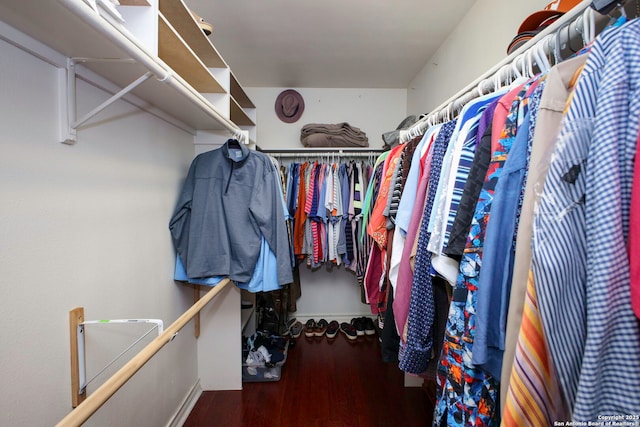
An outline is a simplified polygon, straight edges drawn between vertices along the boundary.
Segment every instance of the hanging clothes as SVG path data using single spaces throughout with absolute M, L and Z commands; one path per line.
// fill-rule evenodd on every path
M 392 195 L 393 180 L 397 175 L 397 166 L 402 152 L 405 146 L 401 145 L 391 150 L 382 165 L 379 184 L 367 226 L 367 233 L 375 243 L 371 247 L 365 282 L 366 299 L 370 305 L 372 314 L 382 314 L 386 309 L 386 290 L 388 271 L 387 243 L 388 235 L 386 210 Z
M 443 179 L 436 195 L 437 205 L 433 211 L 430 220 L 431 237 L 427 247 L 429 251 L 433 253 L 432 264 L 434 270 L 452 285 L 454 284 L 459 261 L 450 259 L 442 252 L 447 245 L 455 217 L 458 210 L 465 184 L 467 180 L 474 157 L 478 141 L 482 135 L 478 136 L 478 130 L 483 113 L 491 104 L 505 93 L 506 89 L 501 90 L 478 98 L 469 103 L 462 109 L 458 123 L 458 132 L 451 136 L 455 143 L 450 146 L 445 160 L 447 167 L 442 171 Z
M 261 244 L 263 237 L 276 257 L 277 282 L 282 285 L 292 281 L 290 252 L 278 172 L 268 156 L 248 149 L 234 140 L 228 140 L 222 147 L 199 155 L 192 162 L 175 210 L 169 225 L 174 246 L 188 278 L 197 279 L 219 276 L 227 276 L 237 282 L 246 283 L 250 281 L 254 273 L 258 259 L 265 246 Z
M 433 153 L 432 149 L 434 141 L 439 133 L 441 126 L 433 126 L 424 136 L 414 155 L 413 166 L 410 170 L 399 206 L 396 221 L 396 231 L 394 235 L 394 254 L 400 254 L 399 260 L 392 259 L 391 271 L 395 270 L 394 261 L 398 263 L 397 270 L 397 278 L 395 279 L 393 308 L 396 328 L 402 342 L 406 342 L 406 328 L 409 310 L 411 290 L 411 286 L 413 279 L 413 266 L 411 254 L 421 221 L 429 180 L 429 172 Z
M 432 338 L 430 331 L 434 315 L 433 298 L 430 277 L 430 264 L 431 254 L 425 249 L 430 235 L 428 231 L 428 222 L 440 177 L 440 171 L 443 159 L 452 134 L 456 124 L 455 120 L 445 124 L 440 131 L 434 144 L 434 148 L 429 175 L 429 182 L 419 234 L 417 240 L 417 253 L 415 263 L 415 272 L 412 280 L 406 344 L 401 347 L 400 358 L 400 368 L 408 372 L 418 374 L 425 372 L 431 356 Z
M 390 210 L 393 215 L 390 219 L 394 230 L 394 234 L 392 244 L 393 251 L 389 267 L 389 280 L 395 294 L 397 286 L 397 280 L 403 251 L 412 208 L 417 196 L 418 186 L 419 167 L 417 164 L 421 161 L 422 148 L 426 142 L 424 137 L 417 137 L 407 143 L 407 148 L 403 151 L 402 166 L 402 173 L 399 192 L 397 189 L 394 193 L 398 193 L 397 200 L 393 202 L 395 208 L 393 212 Z M 415 161 L 416 165 L 413 167 Z
M 497 183 L 515 140 L 518 129 L 526 115 L 528 102 L 525 96 L 531 83 L 527 83 L 519 92 L 512 104 L 502 133 L 492 153 L 492 157 L 478 202 L 460 266 L 460 272 L 453 291 L 453 297 L 446 329 L 444 345 L 438 369 L 438 401 L 434 418 L 440 423 L 443 418 L 450 424 L 455 424 L 456 420 L 466 423 L 476 419 L 475 424 L 491 426 L 499 424 L 498 397 L 498 380 L 471 363 L 475 331 L 475 317 L 477 300 L 478 278 L 481 269 L 483 248 L 487 224 L 491 215 L 491 209 Z
M 351 271 L 364 273 L 363 257 L 364 245 L 356 238 L 360 230 L 363 188 L 367 187 L 361 183 L 369 178 L 370 172 L 366 161 L 347 160 L 343 162 L 330 161 L 320 158 L 313 162 L 290 162 L 283 170 L 287 196 L 286 206 L 291 222 L 293 254 L 297 265 L 304 263 L 310 268 L 315 269 L 325 265 L 329 268 L 343 265 Z
M 635 20 L 601 33 L 587 54 L 555 66 L 550 72 L 516 84 L 509 92 L 496 94 L 485 106 L 467 117 L 462 110 L 454 127 L 449 123 L 428 129 L 412 158 L 411 170 L 392 193 L 401 194 L 395 219 L 391 220 L 391 200 L 387 197 L 384 215 L 394 231 L 387 244 L 390 283 L 394 286 L 389 301 L 400 337 L 398 364 L 404 371 L 429 377 L 436 365 L 438 389 L 434 425 L 545 426 L 559 420 L 596 421 L 602 414 L 635 414 L 640 406 L 640 328 L 636 311 L 637 274 L 634 204 L 637 200 L 633 185 L 640 169 L 635 162 L 640 129 L 640 22 Z M 369 226 L 381 230 L 379 217 Z M 404 165 L 402 155 L 395 175 Z M 445 309 L 444 324 L 438 320 Z
M 553 152 L 556 140 L 561 128 L 561 122 L 570 92 L 574 89 L 571 84 L 574 75 L 584 64 L 587 55 L 581 55 L 558 64 L 551 69 L 545 80 L 545 87 L 540 100 L 530 158 L 527 180 L 517 234 L 510 300 L 509 300 L 501 378 L 501 406 L 504 410 L 503 422 L 514 426 L 521 425 L 532 415 L 547 425 L 555 420 L 571 419 L 564 398 L 561 393 L 556 373 L 551 359 L 547 356 L 548 350 L 544 333 L 532 333 L 542 328 L 537 307 L 537 298 L 532 276 L 530 280 L 532 227 L 535 201 L 543 187 L 550 158 Z M 526 401 L 535 403 L 522 408 L 522 400 L 512 397 L 507 402 L 507 394 L 523 389 L 536 390 L 535 397 Z M 526 315 L 529 325 L 523 329 L 530 338 L 521 344 L 517 344 L 520 336 L 525 336 L 521 331 L 521 319 L 525 320 L 523 313 L 526 299 L 529 310 Z M 538 356 L 534 358 L 519 356 L 520 361 L 514 365 L 515 352 L 534 351 Z M 516 369 L 522 385 L 511 387 L 510 381 L 515 381 Z M 545 361 L 538 366 L 531 364 L 531 360 Z M 524 374 L 534 372 L 539 369 L 542 371 L 538 374 Z M 532 288 L 528 291 L 528 281 L 531 280 Z M 529 345 L 535 340 L 535 347 Z M 536 380 L 544 377 L 544 381 Z
M 502 360 L 506 329 L 508 303 L 510 294 L 515 254 L 515 244 L 528 164 L 528 153 L 532 143 L 540 98 L 544 88 L 543 78 L 530 95 L 528 109 L 517 133 L 512 148 L 504 165 L 500 179 L 496 185 L 492 208 L 492 217 L 487 226 L 483 255 L 483 265 L 478 284 L 478 299 L 476 313 L 476 327 L 472 363 L 488 372 L 496 379 L 501 378 Z

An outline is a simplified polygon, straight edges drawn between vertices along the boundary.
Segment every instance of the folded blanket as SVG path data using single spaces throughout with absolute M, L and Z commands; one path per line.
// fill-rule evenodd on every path
M 358 128 L 345 122 L 336 124 L 306 124 L 301 130 L 301 141 L 304 146 L 311 147 L 368 147 L 368 139 L 365 133 Z

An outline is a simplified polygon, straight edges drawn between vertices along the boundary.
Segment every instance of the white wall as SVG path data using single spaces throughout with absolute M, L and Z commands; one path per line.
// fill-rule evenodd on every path
M 256 106 L 257 114 L 257 145 L 264 149 L 305 149 L 300 140 L 300 130 L 305 124 L 314 123 L 334 124 L 344 122 L 359 128 L 367 134 L 370 148 L 382 148 L 382 133 L 395 129 L 406 116 L 406 89 L 343 89 L 321 88 L 294 88 L 303 96 L 305 104 L 304 112 L 297 122 L 289 124 L 278 120 L 275 111 L 275 101 L 279 93 L 288 88 L 244 88 Z
M 305 103 L 304 113 L 296 123 L 289 124 L 281 122 L 276 116 L 274 108 L 275 99 L 281 91 L 289 88 L 245 88 L 247 93 L 257 107 L 257 144 L 264 149 L 298 149 L 304 152 L 305 148 L 300 142 L 300 128 L 307 123 L 337 123 L 345 121 L 359 128 L 368 135 L 370 148 L 382 148 L 381 136 L 384 132 L 395 129 L 400 121 L 406 117 L 406 89 L 364 89 L 294 88 L 303 96 Z M 300 319 L 324 317 L 328 319 L 341 318 L 348 320 L 352 317 L 370 314 L 369 306 L 361 303 L 360 290 L 354 274 L 340 267 L 328 271 L 323 267 L 315 271 L 301 265 L 300 272 L 302 296 L 298 301 L 298 310 L 294 315 Z
M 52 426 L 71 410 L 68 312 L 76 306 L 84 306 L 87 319 L 124 318 L 159 318 L 169 325 L 192 304 L 192 290 L 175 284 L 172 279 L 174 256 L 167 224 L 194 151 L 193 136 L 119 101 L 80 129 L 75 147 L 58 142 L 57 95 L 57 69 L 4 42 L 0 42 L 0 204 L 0 277 L 2 325 L 0 332 L 0 426 Z M 86 424 L 100 426 L 165 426 L 197 381 L 196 347 L 192 325 L 188 325 L 176 339 L 165 347 Z M 87 111 L 106 98 L 106 94 L 80 81 L 78 87 L 79 111 Z M 130 333 L 111 329 L 105 333 L 88 327 L 88 356 L 105 351 L 120 352 L 122 348 L 103 348 L 99 334 L 116 336 Z
M 478 0 L 438 50 L 428 61 L 409 86 L 407 110 L 409 114 L 428 113 L 507 56 L 506 50 L 522 22 L 529 14 L 542 9 L 548 4 L 549 0 Z

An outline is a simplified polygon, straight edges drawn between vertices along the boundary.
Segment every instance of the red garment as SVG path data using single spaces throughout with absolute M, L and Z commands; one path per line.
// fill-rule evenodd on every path
M 630 211 L 629 226 L 628 251 L 630 267 L 630 282 L 631 302 L 635 315 L 640 319 L 640 158 L 636 150 Z M 637 142 L 640 143 L 640 134 Z
M 379 313 L 378 302 L 380 299 L 381 293 L 380 289 L 384 273 L 384 265 L 385 253 L 377 244 L 372 244 L 365 273 L 364 281 L 366 301 L 370 306 L 372 314 L 376 315 Z
M 420 160 L 420 170 L 419 174 L 418 183 L 422 181 L 423 174 L 425 170 L 425 164 L 427 160 L 427 153 L 428 153 L 433 142 L 434 142 L 438 132 L 432 132 L 424 150 L 424 154 L 421 155 Z
M 312 223 L 313 249 L 314 253 L 313 258 L 316 264 L 324 261 L 324 252 L 323 250 L 325 246 L 324 242 L 324 238 L 326 235 L 323 222 L 314 220 Z M 319 173 L 315 182 L 317 197 L 316 216 L 320 216 L 320 212 L 325 209 L 324 206 L 320 206 L 319 202 L 321 198 L 321 192 L 324 186 L 324 182 L 326 177 L 326 164 L 322 164 L 318 165 Z
M 503 136 L 503 132 L 507 118 L 513 102 L 518 94 L 524 86 L 524 84 L 515 87 L 506 94 L 501 97 L 495 110 L 492 122 L 492 134 L 491 151 L 492 153 L 496 151 L 499 141 Z
M 307 190 L 305 197 L 305 207 L 304 209 L 306 214 L 309 215 L 311 211 L 312 204 L 313 192 L 315 181 L 315 171 L 318 166 L 318 162 L 311 165 L 310 180 L 309 187 Z
M 299 189 L 296 210 L 294 216 L 294 236 L 293 240 L 294 250 L 294 254 L 299 257 L 304 257 L 303 252 L 303 245 L 305 229 L 305 224 L 307 217 L 305 210 L 306 196 L 307 196 L 305 180 L 305 171 L 309 164 L 305 163 L 300 166 L 298 179 Z

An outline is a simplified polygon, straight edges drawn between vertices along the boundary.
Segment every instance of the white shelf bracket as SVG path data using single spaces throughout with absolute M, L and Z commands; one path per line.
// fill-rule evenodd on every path
M 105 101 L 79 119 L 77 117 L 76 76 L 76 69 L 77 63 L 90 62 L 135 62 L 131 59 L 106 59 L 84 58 L 67 58 L 67 62 L 66 73 L 62 73 L 59 79 L 60 89 L 60 94 L 66 94 L 66 105 L 61 105 L 61 110 L 60 125 L 61 133 L 60 138 L 62 143 L 72 145 L 77 142 L 77 128 L 110 105 L 124 96 L 154 75 L 149 71 L 113 95 Z
M 114 319 L 112 320 L 103 320 L 83 321 L 77 324 L 77 343 L 78 377 L 78 394 L 82 395 L 86 394 L 86 386 L 90 383 L 114 363 L 128 351 L 156 328 L 158 332 L 158 336 L 162 334 L 164 330 L 162 319 Z M 84 331 L 87 324 L 139 324 L 142 323 L 150 323 L 156 325 L 139 338 L 111 361 L 89 380 L 86 379 L 85 341 Z

